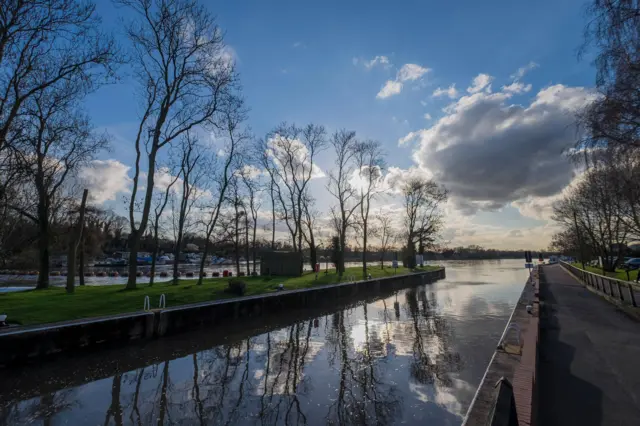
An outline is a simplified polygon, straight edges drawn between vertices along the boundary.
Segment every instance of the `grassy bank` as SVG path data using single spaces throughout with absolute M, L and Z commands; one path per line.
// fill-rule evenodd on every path
M 629 271 L 629 277 L 628 279 L 626 270 L 622 269 L 616 269 L 615 275 L 608 273 L 605 274 L 601 268 L 585 265 L 585 269 L 589 272 L 595 273 L 601 275 L 607 276 L 627 281 L 636 281 L 638 274 L 638 270 Z M 583 269 L 582 264 L 573 262 L 572 265 L 580 269 Z
M 228 285 L 228 278 L 211 278 L 205 279 L 202 286 L 196 285 L 197 280 L 181 280 L 179 285 L 174 286 L 169 283 L 156 283 L 151 287 L 147 284 L 138 284 L 137 290 L 125 290 L 123 285 L 88 286 L 77 287 L 75 293 L 67 294 L 64 288 L 56 287 L 43 290 L 35 290 L 0 294 L 0 314 L 7 314 L 9 322 L 17 322 L 24 325 L 30 325 L 130 312 L 143 310 L 144 296 L 149 295 L 152 308 L 157 308 L 161 293 L 166 295 L 166 306 L 173 306 L 235 297 L 223 291 Z M 300 277 L 281 278 L 255 277 L 241 277 L 247 284 L 246 295 L 254 295 L 274 292 L 279 283 L 283 283 L 286 290 L 307 288 L 320 285 L 339 283 L 339 278 L 333 269 L 326 275 L 322 271 L 316 281 L 314 273 L 307 273 Z M 383 270 L 378 266 L 372 266 L 367 269 L 373 278 L 394 276 L 394 269 L 388 267 Z M 362 267 L 348 268 L 344 277 L 354 276 L 358 280 L 362 273 Z M 395 274 L 406 274 L 412 272 L 406 268 L 398 268 Z M 433 270 L 438 267 L 426 266 L 419 271 Z

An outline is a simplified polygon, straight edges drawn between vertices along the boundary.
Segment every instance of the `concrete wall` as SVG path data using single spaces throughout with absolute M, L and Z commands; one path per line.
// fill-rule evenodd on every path
M 0 331 L 0 367 L 62 353 L 108 346 L 117 346 L 126 344 L 131 341 L 160 337 L 202 327 L 209 327 L 228 324 L 233 321 L 296 309 L 335 304 L 338 299 L 370 296 L 374 294 L 384 294 L 398 289 L 430 283 L 445 277 L 445 268 L 439 270 L 371 280 L 337 284 L 306 289 L 277 292 L 267 294 L 178 306 L 146 312 L 141 312 L 107 317 L 30 327 L 11 328 Z

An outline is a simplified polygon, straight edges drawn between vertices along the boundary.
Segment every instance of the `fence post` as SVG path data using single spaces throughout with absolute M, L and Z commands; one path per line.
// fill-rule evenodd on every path
M 616 281 L 618 289 L 620 299 L 624 302 L 625 299 L 624 298 L 621 288 L 620 282 Z
M 633 306 L 636 307 L 637 307 L 637 304 L 635 298 L 633 287 L 630 283 L 629 286 L 629 290 L 632 303 Z

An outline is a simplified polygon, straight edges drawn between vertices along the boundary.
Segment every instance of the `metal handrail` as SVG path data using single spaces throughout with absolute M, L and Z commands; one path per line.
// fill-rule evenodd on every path
M 144 303 L 143 310 L 145 311 L 149 311 L 150 309 L 150 300 L 148 295 L 146 295 L 144 299 Z
M 640 283 L 639 283 L 632 281 L 623 280 L 616 278 L 588 271 L 575 266 L 563 261 L 559 261 L 559 263 L 563 264 L 571 268 L 573 268 L 584 273 L 596 276 L 597 277 L 603 277 L 611 281 L 615 281 L 619 282 L 623 284 L 629 284 L 635 287 L 637 287 L 640 291 Z
M 159 301 L 159 305 L 158 306 L 163 309 L 166 308 L 166 301 L 165 294 L 161 294 Z
M 569 271 L 573 273 L 583 281 L 585 285 L 592 287 L 608 296 L 616 298 L 622 302 L 627 302 L 622 291 L 622 285 L 628 290 L 631 306 L 638 307 L 633 289 L 640 289 L 639 285 L 635 283 L 590 272 L 567 263 L 563 261 L 560 261 L 561 266 L 569 269 Z M 614 294 L 612 283 L 617 284 L 617 294 Z M 605 281 L 608 285 L 608 292 L 605 285 Z

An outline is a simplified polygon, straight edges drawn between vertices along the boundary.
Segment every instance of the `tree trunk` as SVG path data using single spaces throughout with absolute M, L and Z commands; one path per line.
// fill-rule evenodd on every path
M 234 245 L 234 249 L 236 269 L 236 274 L 238 274 L 240 270 L 239 249 L 239 226 L 238 209 L 238 205 L 236 201 L 235 206 L 235 224 Z
M 136 234 L 140 231 L 136 230 L 132 231 L 129 237 L 129 252 L 128 267 L 129 275 L 126 287 L 126 289 L 135 289 L 136 285 L 137 277 L 136 278 L 137 270 L 137 255 L 139 244 L 139 239 Z
M 367 262 L 366 258 L 367 252 L 367 224 L 366 219 L 363 223 L 363 250 L 362 254 L 363 268 L 363 279 L 367 279 Z
M 178 230 L 178 235 L 175 244 L 175 250 L 174 255 L 175 259 L 173 267 L 173 286 L 178 284 L 178 262 L 181 250 L 183 237 L 184 226 L 186 211 L 185 212 L 186 206 L 184 208 L 182 203 L 179 217 Z
M 257 259 L 256 244 L 257 223 L 257 220 L 254 220 L 253 228 L 252 243 L 252 250 L 253 270 L 254 275 L 256 272 L 256 263 Z
M 206 259 L 208 252 L 209 246 L 209 242 L 210 234 L 206 234 L 205 244 L 202 256 L 200 263 L 199 274 L 198 278 L 197 285 L 202 285 L 203 281 L 204 269 Z
M 154 227 L 154 248 L 152 254 L 152 258 L 149 281 L 150 288 L 154 283 L 154 279 L 156 267 L 156 261 L 158 254 L 159 237 L 158 236 L 158 226 L 157 223 Z M 159 219 L 156 219 L 156 223 L 157 221 Z
M 275 205 L 275 201 L 273 193 L 273 181 L 271 184 L 271 192 L 272 212 L 272 232 L 271 249 L 275 251 L 275 228 L 276 220 Z
M 46 289 L 49 285 L 49 261 L 50 257 L 49 248 L 49 226 L 48 219 L 45 215 L 45 218 L 39 217 L 39 242 L 38 246 L 39 250 L 39 274 L 36 289 Z M 73 268 L 69 272 L 73 278 L 74 272 Z
M 81 236 L 79 256 L 78 263 L 79 261 L 78 269 L 79 283 L 80 287 L 85 285 L 85 277 L 84 273 L 85 261 L 85 238 L 84 234 Z
M 339 248 L 338 263 L 336 267 L 339 277 L 342 277 L 345 271 L 345 259 L 346 237 L 346 230 L 343 225 L 340 236 L 339 241 L 340 241 Z
M 245 210 L 245 240 L 246 272 L 248 277 L 251 273 L 250 268 L 250 262 L 249 241 L 249 229 L 248 216 L 246 212 Z

